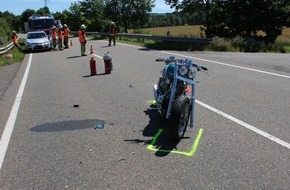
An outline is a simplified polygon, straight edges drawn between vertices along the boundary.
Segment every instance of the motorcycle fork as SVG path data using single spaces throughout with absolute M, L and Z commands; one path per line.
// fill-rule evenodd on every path
M 194 77 L 193 82 L 191 85 L 191 89 L 192 87 L 191 92 L 191 108 L 190 123 L 190 128 L 193 128 L 194 126 L 194 116 L 195 100 L 195 88 L 196 80 Z
M 193 128 L 194 126 L 194 116 L 195 100 L 195 90 L 196 78 L 194 78 L 193 81 L 188 81 L 191 85 L 191 106 L 190 123 L 190 128 Z M 170 110 L 171 112 L 172 105 L 174 101 L 174 97 L 176 92 L 177 80 L 180 77 L 175 77 L 174 79 L 173 86 L 172 86 L 170 98 L 168 107 L 166 115 L 166 119 L 168 119 L 170 115 Z M 176 70 L 175 72 L 177 72 Z
M 170 115 L 170 113 L 174 99 L 174 97 L 176 92 L 177 80 L 177 76 L 176 78 L 177 74 L 177 67 L 175 67 L 174 72 L 174 77 L 175 75 L 174 79 L 173 84 L 171 91 L 169 102 L 169 103 L 166 115 L 166 119 L 168 119 Z

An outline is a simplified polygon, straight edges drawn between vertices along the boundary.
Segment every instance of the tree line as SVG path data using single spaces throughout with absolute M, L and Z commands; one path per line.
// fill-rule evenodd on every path
M 204 24 L 207 37 L 211 37 L 216 36 L 226 38 L 232 38 L 238 36 L 245 38 L 251 38 L 266 42 L 274 42 L 278 36 L 282 34 L 283 27 L 290 25 L 290 0 L 191 0 L 189 1 L 185 0 L 181 1 L 175 0 L 165 0 L 165 2 L 173 7 L 177 10 L 181 10 L 185 13 L 192 13 L 201 11 L 204 15 Z
M 130 29 L 135 29 L 156 27 L 165 26 L 197 25 L 203 25 L 207 37 L 211 37 L 216 36 L 224 38 L 232 38 L 238 36 L 245 38 L 253 38 L 267 42 L 273 42 L 282 32 L 283 27 L 290 25 L 290 0 L 193 0 L 189 1 L 167 0 L 163 1 L 176 11 L 172 13 L 161 14 L 151 13 L 152 9 L 155 5 L 155 0 L 145 0 L 141 1 L 129 0 L 85 0 L 83 1 L 77 1 L 71 4 L 69 8 L 61 12 L 51 13 L 48 7 L 44 7 L 37 10 L 27 9 L 23 11 L 21 15 L 15 15 L 7 11 L 0 13 L 0 34 L 2 35 L 13 30 L 22 31 L 25 23 L 32 14 L 52 14 L 57 19 L 68 25 L 71 30 L 78 30 L 81 24 L 85 24 L 88 31 L 92 31 L 107 32 L 109 23 L 113 21 L 120 28 L 120 32 L 126 32 Z

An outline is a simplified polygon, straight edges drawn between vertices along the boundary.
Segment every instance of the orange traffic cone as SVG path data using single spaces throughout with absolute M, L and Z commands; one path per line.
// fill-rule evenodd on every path
M 90 54 L 94 54 L 93 48 L 91 44 Z
M 72 40 L 70 40 L 70 46 L 73 46 Z

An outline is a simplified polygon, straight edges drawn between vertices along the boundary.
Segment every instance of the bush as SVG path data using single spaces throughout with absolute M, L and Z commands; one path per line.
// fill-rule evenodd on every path
M 255 38 L 245 38 L 244 41 L 243 50 L 246 52 L 258 52 L 262 50 L 262 49 L 266 49 L 263 47 L 265 47 L 265 43 L 261 41 L 259 41 Z
M 290 52 L 290 42 L 288 41 L 283 41 L 277 40 L 275 43 L 276 49 L 278 52 L 283 53 Z
M 10 27 L 10 26 L 5 19 L 1 18 L 0 19 L 0 38 L 1 36 L 4 42 L 4 45 L 8 43 L 6 42 L 10 42 L 10 38 L 12 30 Z
M 234 38 L 233 38 L 231 42 L 233 47 L 239 50 L 240 51 L 244 51 L 242 50 L 243 48 L 244 42 L 244 38 L 240 37 L 242 36 L 238 36 Z
M 217 37 L 213 37 L 211 42 L 209 46 L 209 49 L 215 51 L 228 51 L 230 48 L 230 42 L 228 40 L 221 38 Z

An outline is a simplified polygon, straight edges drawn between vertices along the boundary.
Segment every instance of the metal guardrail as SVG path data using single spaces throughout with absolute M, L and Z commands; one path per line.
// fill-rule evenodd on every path
M 118 36 L 122 36 L 132 38 L 144 39 L 148 39 L 157 41 L 161 41 L 166 42 L 164 41 L 171 42 L 175 42 L 192 43 L 201 43 L 203 44 L 208 43 L 212 40 L 211 39 L 203 38 L 193 38 L 181 37 L 163 36 L 148 35 L 140 34 L 126 34 L 120 33 L 122 34 L 118 34 Z
M 8 44 L 7 46 L 0 48 L 0 55 L 5 54 L 6 53 L 14 47 L 14 44 L 12 43 Z
M 169 42 L 188 43 L 193 43 L 206 44 L 211 42 L 213 40 L 209 38 L 189 38 L 181 37 L 163 36 L 150 35 L 142 34 L 134 34 L 122 33 L 118 33 L 118 37 L 122 37 L 133 38 L 141 39 L 145 40 L 145 39 L 158 41 L 165 42 Z M 15 44 L 11 43 L 6 46 L 1 48 L 0 49 L 0 55 L 7 53 L 10 50 L 15 46 L 13 45 Z M 89 35 L 92 34 L 96 35 L 107 36 L 109 35 L 109 33 L 95 32 L 85 32 Z M 76 31 L 71 31 L 71 34 L 78 34 L 78 32 Z
M 118 37 L 124 37 L 142 39 L 148 39 L 157 41 L 161 41 L 166 42 L 164 41 L 171 42 L 176 42 L 191 43 L 195 43 L 206 44 L 211 42 L 213 40 L 209 38 L 191 38 L 181 37 L 163 36 L 150 35 L 142 34 L 134 34 L 122 33 L 118 33 Z M 110 35 L 108 33 L 94 32 L 85 32 L 89 35 L 90 34 L 100 35 L 102 36 L 106 36 Z M 71 31 L 72 34 L 78 34 L 78 32 L 76 31 Z

